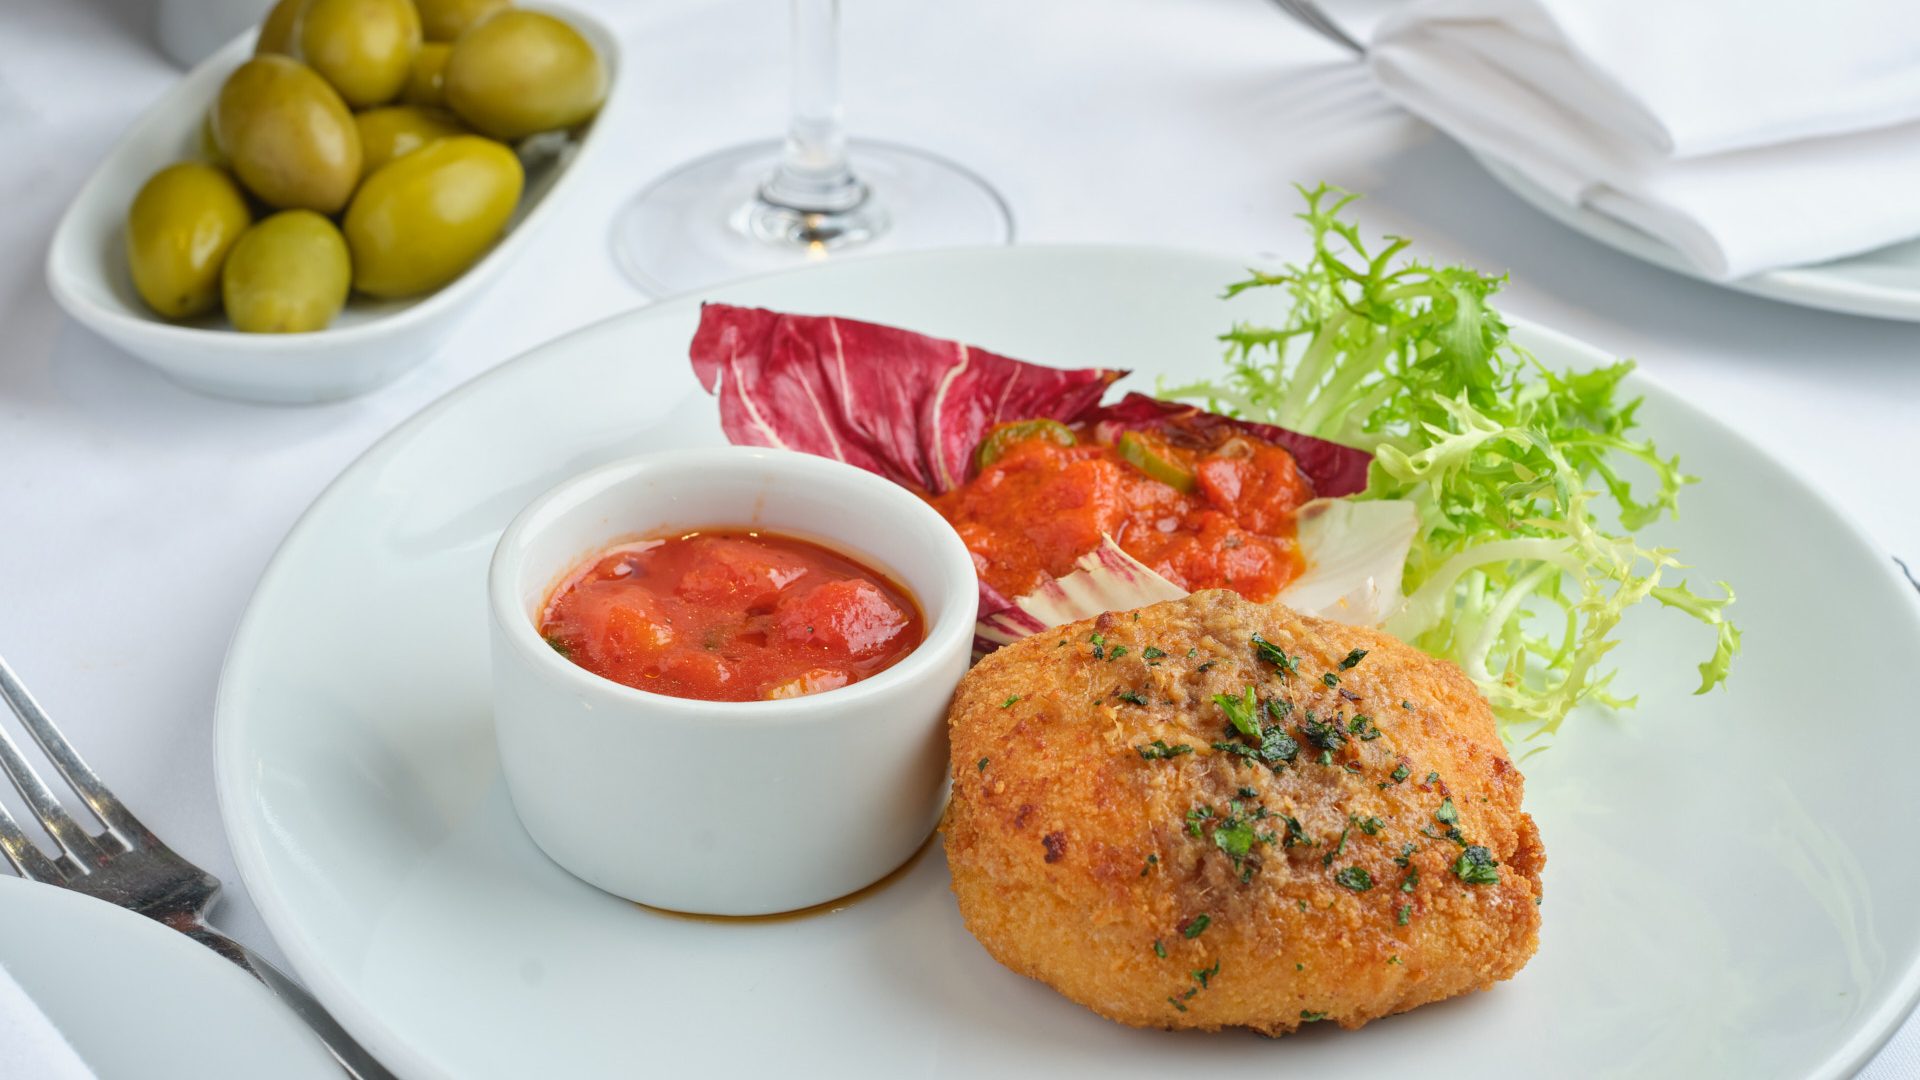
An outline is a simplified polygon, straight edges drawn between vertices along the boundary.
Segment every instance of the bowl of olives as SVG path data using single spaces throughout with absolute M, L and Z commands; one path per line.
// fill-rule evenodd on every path
M 598 148 L 597 119 L 619 81 L 618 45 L 602 23 L 572 9 L 504 0 L 279 0 L 258 30 L 233 41 L 183 78 L 134 124 L 78 193 L 56 229 L 46 265 L 51 292 L 72 317 L 189 388 L 221 396 L 276 403 L 316 403 L 366 393 L 431 357 Z

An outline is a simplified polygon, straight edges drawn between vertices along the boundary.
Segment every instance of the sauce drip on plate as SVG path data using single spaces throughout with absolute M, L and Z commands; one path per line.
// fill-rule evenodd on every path
M 924 620 L 911 597 L 883 574 L 822 545 L 772 532 L 716 529 L 622 545 L 592 558 L 554 591 L 538 627 L 550 645 L 579 666 L 626 685 L 666 695 L 715 701 L 778 699 L 823 692 L 863 680 L 897 663 L 924 640 Z

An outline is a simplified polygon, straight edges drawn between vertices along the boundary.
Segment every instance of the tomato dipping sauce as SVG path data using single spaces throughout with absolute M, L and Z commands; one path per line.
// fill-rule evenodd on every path
M 670 696 L 716 701 L 744 701 L 796 697 L 849 685 L 894 665 L 920 644 L 925 635 L 924 619 L 911 596 L 881 573 L 819 544 L 771 532 L 716 529 L 619 545 L 582 564 L 551 596 L 539 621 L 539 631 L 556 651 L 585 669 L 626 685 Z
M 999 425 L 976 452 L 977 473 L 967 483 L 930 501 L 955 527 L 972 554 L 981 579 L 1010 599 L 1074 571 L 1077 559 L 1098 547 L 1107 534 L 1127 553 L 1184 589 L 1229 588 L 1256 602 L 1270 600 L 1303 571 L 1304 562 L 1294 541 L 1296 511 L 1315 496 L 1311 485 L 1286 449 L 1243 434 L 1209 445 L 1184 438 L 1180 431 L 1120 433 L 1112 442 L 1100 441 L 1100 434 L 1042 419 Z

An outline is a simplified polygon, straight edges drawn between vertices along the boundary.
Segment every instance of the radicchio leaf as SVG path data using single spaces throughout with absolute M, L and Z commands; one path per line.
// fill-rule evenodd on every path
M 1122 430 L 1178 428 L 1214 442 L 1223 430 L 1252 436 L 1287 449 L 1320 497 L 1335 498 L 1358 493 L 1367 487 L 1371 453 L 1275 426 L 1241 420 L 1205 411 L 1194 405 L 1162 400 L 1135 392 L 1112 405 L 1094 408 L 1075 417 L 1075 422 L 1092 423 L 1103 432 L 1103 441 L 1110 441 Z
M 954 341 L 845 318 L 805 316 L 708 303 L 689 351 L 701 385 L 718 396 L 723 430 L 731 442 L 795 450 L 838 459 L 927 494 L 939 494 L 965 482 L 974 448 L 997 422 L 1045 417 L 1069 423 L 1096 405 L 1108 386 L 1126 372 L 1106 369 L 1059 369 L 1016 360 Z
M 976 630 L 976 649 L 983 652 L 1058 625 L 1112 611 L 1123 611 L 1188 595 L 1186 591 L 1125 552 L 1110 536 L 1102 535 L 1101 545 L 1077 560 L 1075 570 L 1011 601 L 999 599 L 1002 608 L 990 609 L 987 605 L 987 589 L 983 585 L 982 604 Z
M 1211 443 L 1226 429 L 1286 447 L 1321 498 L 1303 508 L 1299 538 L 1309 569 L 1279 598 L 1308 613 L 1360 624 L 1378 623 L 1400 605 L 1399 572 L 1411 534 L 1404 504 L 1354 504 L 1342 498 L 1365 489 L 1371 454 L 1270 425 L 1247 422 L 1135 393 L 1108 407 L 1098 404 L 1108 387 L 1127 372 L 1108 369 L 1060 369 L 1016 360 L 957 342 L 855 320 L 706 304 L 690 352 L 696 376 L 719 399 L 722 427 L 730 442 L 795 450 L 838 459 L 932 496 L 966 482 L 974 450 L 996 423 L 1038 418 L 1096 425 L 1109 440 L 1123 430 L 1179 431 Z M 975 650 L 982 652 L 1062 623 L 1184 596 L 1175 585 L 1104 537 L 1101 545 L 1079 559 L 1073 572 L 1021 597 L 1007 598 L 982 581 Z

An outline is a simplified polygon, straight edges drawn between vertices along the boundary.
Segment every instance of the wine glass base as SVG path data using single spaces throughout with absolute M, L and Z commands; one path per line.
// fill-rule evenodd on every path
M 1013 233 L 1011 214 L 997 193 L 981 179 L 960 166 L 922 151 L 884 142 L 855 139 L 848 144 L 852 171 L 869 189 L 869 196 L 856 206 L 838 212 L 812 213 L 771 204 L 761 197 L 761 187 L 779 165 L 784 145 L 775 139 L 727 149 L 686 164 L 654 181 L 620 210 L 611 239 L 616 260 L 627 277 L 649 295 L 668 295 L 731 279 L 852 255 L 943 247 L 1011 243 Z

